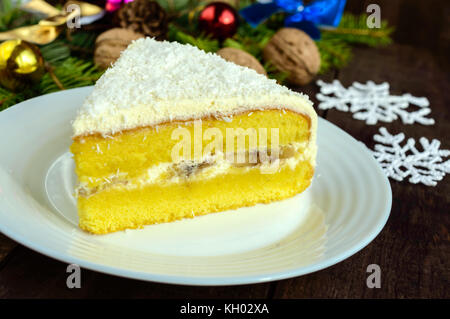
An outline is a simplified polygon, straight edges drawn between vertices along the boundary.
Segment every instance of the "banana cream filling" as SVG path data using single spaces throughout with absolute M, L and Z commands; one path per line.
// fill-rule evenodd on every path
M 87 197 L 106 189 L 114 187 L 123 187 L 127 189 L 131 189 L 151 184 L 167 185 L 184 181 L 192 181 L 208 179 L 234 170 L 236 172 L 245 172 L 252 169 L 259 169 L 268 173 L 276 173 L 279 169 L 283 168 L 287 165 L 294 170 L 299 162 L 306 161 L 311 162 L 315 160 L 314 151 L 315 145 L 310 145 L 306 142 L 302 143 L 293 143 L 288 145 L 282 146 L 274 152 L 273 150 L 255 150 L 248 152 L 237 154 L 211 154 L 206 156 L 200 160 L 184 160 L 177 163 L 171 162 L 159 164 L 151 167 L 142 175 L 136 178 L 131 179 L 127 177 L 127 173 L 118 171 L 113 175 L 101 179 L 95 178 L 88 178 L 92 182 L 101 182 L 97 187 L 89 187 L 87 183 L 80 183 L 76 189 L 76 196 L 82 196 Z

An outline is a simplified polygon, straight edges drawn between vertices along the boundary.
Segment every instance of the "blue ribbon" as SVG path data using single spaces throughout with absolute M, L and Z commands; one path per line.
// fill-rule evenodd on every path
M 241 15 L 253 28 L 257 26 L 275 13 L 282 12 L 286 12 L 287 16 L 285 20 L 285 26 L 302 29 L 314 39 L 320 39 L 320 32 L 317 26 L 322 26 L 337 27 L 341 19 L 346 2 L 346 0 L 316 0 L 306 5 L 300 0 L 275 0 L 268 3 L 255 3 L 239 11 Z

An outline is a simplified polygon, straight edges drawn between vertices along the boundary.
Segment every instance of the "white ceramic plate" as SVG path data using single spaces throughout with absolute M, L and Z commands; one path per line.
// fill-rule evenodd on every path
M 298 276 L 322 269 L 337 263 L 357 252 L 373 240 L 386 223 L 391 207 L 391 192 L 389 182 L 365 146 L 325 120 L 319 119 L 318 140 L 318 163 L 313 184 L 306 192 L 288 200 L 205 216 L 173 223 L 148 226 L 141 230 L 131 230 L 105 235 L 89 235 L 78 228 L 75 201 L 72 195 L 75 182 L 72 160 L 68 151 L 71 141 L 71 122 L 83 100 L 93 88 L 87 87 L 43 96 L 23 102 L 0 113 L 0 231 L 23 245 L 56 259 L 101 272 L 132 278 L 168 283 L 203 285 L 226 285 L 262 282 Z

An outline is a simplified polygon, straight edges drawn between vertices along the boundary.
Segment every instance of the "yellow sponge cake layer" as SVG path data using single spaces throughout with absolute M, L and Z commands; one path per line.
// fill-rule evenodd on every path
M 245 206 L 249 206 L 259 203 L 265 203 L 290 197 L 304 190 L 309 186 L 313 173 L 313 168 L 308 161 L 300 161 L 293 169 L 286 164 L 282 166 L 276 174 L 262 174 L 259 168 L 235 168 L 226 173 L 213 178 L 196 180 L 191 182 L 187 180 L 167 185 L 153 184 L 138 188 L 130 188 L 120 185 L 98 193 L 89 197 L 80 196 L 78 201 L 79 217 L 79 224 L 81 228 L 92 233 L 101 234 L 131 228 L 139 228 L 145 225 L 173 221 Z
M 73 123 L 73 143 L 71 147 L 79 183 L 76 190 L 80 228 L 92 233 L 102 234 L 129 228 L 139 228 L 145 225 L 167 222 L 225 210 L 285 199 L 301 192 L 310 185 L 314 173 L 316 154 L 317 116 L 307 96 L 291 90 L 252 70 L 226 61 L 216 54 L 206 53 L 193 46 L 145 38 L 135 41 L 123 52 L 115 64 L 104 73 L 82 105 Z
M 151 167 L 163 163 L 172 162 L 172 150 L 179 141 L 177 137 L 173 135 L 175 130 L 182 127 L 187 129 L 194 145 L 194 121 L 174 122 L 161 124 L 155 127 L 148 127 L 125 131 L 104 137 L 98 134 L 77 137 L 71 147 L 76 165 L 76 172 L 80 181 L 88 187 L 95 187 L 116 176 L 118 172 L 128 178 L 133 178 L 141 176 Z M 201 121 L 202 136 L 210 128 L 218 129 L 223 137 L 222 144 L 222 149 L 228 151 L 226 143 L 227 129 L 243 129 L 235 132 L 244 134 L 246 129 L 251 128 L 257 132 L 259 128 L 267 128 L 267 141 L 265 141 L 267 148 L 271 149 L 271 129 L 278 128 L 278 144 L 285 145 L 292 143 L 306 143 L 310 137 L 310 122 L 307 116 L 288 110 L 268 110 L 258 111 L 247 111 L 226 119 L 206 118 Z M 211 141 L 201 137 L 200 141 L 203 151 Z M 238 136 L 235 135 L 234 152 L 239 151 L 237 142 Z M 248 151 L 250 139 L 246 135 L 245 140 L 245 146 Z M 191 155 L 193 159 L 194 147 L 191 147 Z

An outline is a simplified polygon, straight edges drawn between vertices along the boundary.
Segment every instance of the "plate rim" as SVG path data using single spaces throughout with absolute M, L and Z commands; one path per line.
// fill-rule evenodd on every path
M 274 281 L 296 277 L 316 272 L 334 265 L 352 256 L 370 244 L 381 233 L 389 218 L 392 207 L 392 190 L 389 180 L 369 151 L 365 144 L 357 140 L 347 132 L 325 119 L 318 117 L 319 122 L 325 123 L 325 125 L 330 125 L 342 133 L 354 143 L 359 146 L 359 150 L 362 152 L 375 163 L 379 174 L 384 181 L 386 200 L 383 204 L 383 218 L 380 218 L 372 231 L 359 241 L 333 258 L 326 259 L 307 266 L 303 266 L 292 269 L 253 275 L 214 276 L 172 275 L 158 274 L 135 270 L 126 269 L 114 266 L 101 264 L 55 251 L 39 244 L 35 244 L 26 238 L 26 237 L 9 230 L 0 222 L 0 232 L 22 245 L 46 256 L 67 264 L 76 264 L 83 268 L 102 273 L 131 279 L 170 284 L 181 285 L 204 286 L 225 286 L 251 284 L 255 284 Z M 5 116 L 4 114 L 14 111 L 26 104 L 49 95 L 63 95 L 69 92 L 73 94 L 77 91 L 89 90 L 94 86 L 86 86 L 47 94 L 31 98 L 14 105 L 0 112 L 0 117 Z

